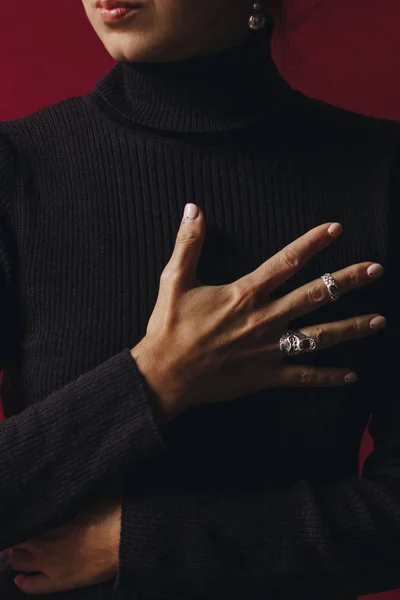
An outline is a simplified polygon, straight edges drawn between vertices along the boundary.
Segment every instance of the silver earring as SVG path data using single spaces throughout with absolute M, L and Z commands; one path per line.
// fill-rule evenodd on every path
M 254 12 L 249 18 L 248 24 L 251 29 L 255 30 L 259 30 L 263 28 L 266 24 L 266 17 L 263 11 L 263 4 L 262 0 L 256 0 L 253 4 L 253 8 Z

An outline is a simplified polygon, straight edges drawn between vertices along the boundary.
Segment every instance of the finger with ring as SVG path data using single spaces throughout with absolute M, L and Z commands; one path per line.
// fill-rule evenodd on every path
M 359 316 L 344 320 L 307 327 L 303 327 L 301 332 L 297 330 L 293 331 L 289 331 L 282 335 L 279 342 L 279 350 L 277 350 L 277 357 L 283 353 L 288 356 L 325 349 L 346 342 L 370 336 L 385 328 L 386 324 L 386 320 L 383 316 L 374 314 Z
M 338 297 L 342 298 L 345 293 L 355 290 L 365 285 L 372 283 L 382 275 L 383 271 L 382 266 L 369 262 L 349 266 L 328 276 L 328 274 L 302 286 L 297 289 L 274 301 L 270 306 L 272 309 L 274 304 L 277 313 L 277 317 L 281 317 L 286 323 L 311 312 L 331 302 Z

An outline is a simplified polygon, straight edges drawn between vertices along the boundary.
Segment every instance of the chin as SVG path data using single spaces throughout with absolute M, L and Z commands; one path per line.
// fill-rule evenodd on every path
M 166 62 L 174 59 L 168 44 L 149 39 L 149 36 L 138 36 L 135 40 L 130 32 L 125 41 L 120 33 L 117 39 L 112 39 L 112 36 L 109 36 L 110 39 L 102 39 L 103 44 L 113 59 L 120 62 L 124 61 L 137 62 Z
M 104 32 L 104 30 L 97 30 L 97 33 L 103 45 L 112 58 L 117 61 L 166 63 L 179 61 L 188 58 L 195 57 L 198 53 L 194 47 L 193 39 L 189 40 L 183 36 L 172 36 L 170 32 L 166 31 L 144 30 L 140 32 L 125 31 L 114 31 Z

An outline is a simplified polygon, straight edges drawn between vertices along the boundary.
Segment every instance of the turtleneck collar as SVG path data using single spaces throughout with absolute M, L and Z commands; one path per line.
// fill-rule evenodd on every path
M 177 133 L 224 132 L 243 128 L 261 121 L 277 107 L 290 92 L 290 87 L 280 75 L 271 57 L 270 44 L 272 32 L 271 28 L 260 32 L 252 32 L 244 44 L 216 55 L 167 64 L 120 62 L 104 77 L 97 82 L 93 95 L 109 110 L 130 121 L 143 127 Z

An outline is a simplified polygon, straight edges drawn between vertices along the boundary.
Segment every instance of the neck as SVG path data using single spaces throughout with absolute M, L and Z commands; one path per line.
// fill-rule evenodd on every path
M 243 43 L 230 49 L 213 55 L 172 63 L 155 64 L 149 63 L 121 62 L 96 85 L 95 95 L 100 102 L 123 118 L 143 127 L 173 132 L 212 132 L 234 130 L 257 122 L 273 110 L 289 92 L 289 86 L 280 76 L 271 57 L 270 46 L 271 30 L 254 33 Z

